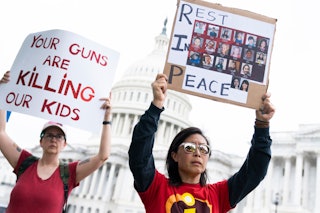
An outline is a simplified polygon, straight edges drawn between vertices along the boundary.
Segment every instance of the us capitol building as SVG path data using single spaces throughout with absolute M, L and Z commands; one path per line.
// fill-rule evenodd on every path
M 128 149 L 131 139 L 133 127 L 152 101 L 152 96 L 151 84 L 158 73 L 162 73 L 166 57 L 169 39 L 166 33 L 166 21 L 162 33 L 155 38 L 155 48 L 145 59 L 138 61 L 128 68 L 122 78 L 112 88 L 113 100 L 113 124 L 112 129 L 113 133 L 111 155 L 103 166 L 81 182 L 79 186 L 74 189 L 68 199 L 68 213 L 144 213 L 144 207 L 133 186 L 133 178 L 128 165 Z M 237 205 L 231 213 L 320 213 L 320 124 L 316 125 L 301 125 L 297 132 L 272 132 L 273 143 L 272 148 L 272 157 L 267 176 L 259 186 Z M 169 90 L 166 101 L 166 109 L 162 114 L 156 138 L 154 149 L 154 154 L 156 166 L 160 171 L 164 172 L 166 154 L 171 141 L 178 131 L 192 125 L 188 118 L 192 107 L 187 95 Z M 236 172 L 244 161 L 243 157 L 233 155 L 214 150 L 207 166 L 210 181 L 215 182 L 227 178 Z M 0 152 L 0 213 L 4 212 L 9 201 L 10 193 L 16 181 L 16 177 L 12 172 L 12 168 Z M 98 152 L 99 136 L 93 135 L 87 145 L 78 147 L 69 145 L 65 148 L 60 157 L 69 161 L 80 159 Z M 42 150 L 38 145 L 29 151 L 38 156 L 41 156 Z

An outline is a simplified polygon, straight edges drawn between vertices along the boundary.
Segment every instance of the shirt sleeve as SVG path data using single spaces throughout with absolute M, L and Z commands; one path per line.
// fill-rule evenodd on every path
M 258 186 L 261 181 L 263 180 L 267 173 L 268 166 L 271 158 L 271 148 L 272 141 L 269 134 L 269 128 L 255 128 L 255 132 L 251 141 L 251 146 L 244 163 L 238 172 L 228 179 L 229 195 L 230 204 L 233 208 L 238 203 L 249 193 Z
M 152 153 L 155 137 L 155 133 L 157 130 L 161 112 L 164 111 L 164 108 L 161 109 L 152 104 L 149 107 L 141 117 L 139 122 L 135 126 L 133 131 L 132 140 L 128 151 L 129 157 L 129 166 L 134 178 L 134 184 L 135 188 L 138 192 L 142 192 L 147 190 L 151 183 L 155 175 L 155 169 L 154 158 Z
M 70 175 L 69 173 L 68 188 L 69 186 L 68 190 L 68 194 L 70 194 L 73 188 L 74 188 L 80 185 L 80 183 L 76 183 L 76 169 L 79 162 L 80 161 L 73 161 L 75 162 L 71 162 L 68 164 Z
M 20 155 L 17 163 L 15 169 L 14 167 L 13 173 L 17 175 L 18 173 L 18 171 L 23 161 L 28 157 L 32 155 L 32 154 L 27 151 L 24 149 L 23 149 Z

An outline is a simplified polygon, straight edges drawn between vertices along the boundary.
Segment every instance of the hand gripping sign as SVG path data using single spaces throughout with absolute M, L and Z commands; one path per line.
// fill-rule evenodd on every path
M 74 33 L 62 30 L 49 30 L 28 35 L 24 41 L 20 50 L 10 70 L 11 74 L 9 83 L 0 85 L 0 108 L 31 115 L 63 123 L 78 128 L 97 133 L 100 131 L 100 126 L 104 111 L 100 110 L 101 102 L 98 98 L 108 97 L 112 86 L 119 57 L 119 53 Z
M 173 90 L 214 100 L 233 104 L 255 109 L 258 109 L 261 97 L 267 90 L 272 48 L 274 41 L 276 19 L 271 18 L 251 12 L 234 8 L 223 7 L 219 4 L 210 3 L 198 0 L 181 0 L 178 4 L 170 41 L 164 72 L 168 77 L 168 87 Z

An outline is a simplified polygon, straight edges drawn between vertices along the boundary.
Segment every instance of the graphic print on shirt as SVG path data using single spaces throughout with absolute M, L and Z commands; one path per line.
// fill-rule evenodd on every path
M 166 212 L 169 213 L 208 213 L 212 212 L 212 206 L 205 200 L 196 199 L 192 194 L 188 193 L 185 193 L 181 195 L 180 194 L 172 195 L 169 197 L 166 203 Z

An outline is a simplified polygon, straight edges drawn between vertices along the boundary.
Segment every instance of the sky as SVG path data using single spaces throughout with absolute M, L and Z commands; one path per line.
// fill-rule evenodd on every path
M 25 38 L 31 33 L 54 29 L 61 29 L 71 31 L 119 52 L 120 57 L 116 75 L 116 81 L 120 78 L 125 70 L 133 63 L 146 57 L 153 49 L 156 36 L 161 33 L 164 21 L 168 17 L 167 30 L 167 35 L 170 36 L 176 10 L 176 0 L 145 0 L 129 1 L 87 0 L 51 1 L 47 3 L 42 0 L 14 0 L 12 1 L 1 1 L 0 6 L 1 33 L 0 38 L 0 75 L 10 68 Z M 221 0 L 213 1 L 208 2 L 219 3 L 224 6 L 243 9 L 277 19 L 275 38 L 271 59 L 268 91 L 271 93 L 271 99 L 276 108 L 276 112 L 271 121 L 270 132 L 276 132 L 297 131 L 302 124 L 320 124 L 320 115 L 318 111 L 320 104 L 318 99 L 320 71 L 316 63 L 318 59 L 320 44 L 317 39 L 316 21 L 320 19 L 320 15 L 317 10 L 316 1 L 310 0 L 301 1 L 293 0 L 285 0 L 281 1 L 273 0 L 268 1 L 256 0 Z M 213 148 L 229 153 L 241 155 L 246 154 L 252 137 L 255 114 L 253 109 L 218 102 L 202 98 L 191 96 L 190 100 L 193 107 L 190 118 L 194 125 L 203 129 L 211 141 Z M 38 144 L 40 130 L 45 120 L 25 115 L 13 113 L 7 126 L 7 131 L 20 147 L 32 147 Z M 68 143 L 86 143 L 90 134 L 77 129 L 69 128 L 70 139 Z

